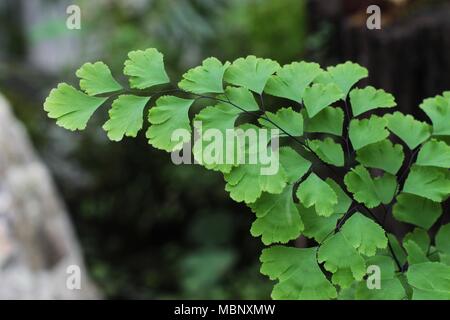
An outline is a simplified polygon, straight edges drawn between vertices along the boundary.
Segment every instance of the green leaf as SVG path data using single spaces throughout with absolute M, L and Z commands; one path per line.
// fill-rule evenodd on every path
M 334 230 L 339 219 L 343 215 L 340 213 L 335 213 L 330 216 L 326 217 L 317 215 L 317 214 L 313 207 L 308 208 L 304 207 L 300 202 L 297 206 L 301 216 L 304 226 L 303 235 L 309 238 L 315 239 L 318 243 L 322 243 L 326 238 L 326 237 L 331 235 L 333 230 Z
M 441 263 L 435 262 L 425 262 L 410 266 L 406 274 L 409 283 L 413 288 L 413 300 L 446 300 L 450 299 L 450 267 Z
M 282 166 L 279 166 L 277 173 L 274 175 L 261 175 L 261 169 L 262 165 L 260 163 L 254 164 L 245 163 L 233 168 L 229 173 L 225 173 L 224 177 L 227 182 L 225 190 L 229 192 L 232 199 L 238 202 L 253 203 L 260 197 L 263 191 L 274 194 L 278 194 L 282 192 L 286 184 L 288 178 L 286 173 Z
M 109 115 L 110 119 L 103 125 L 103 129 L 107 132 L 109 138 L 114 141 L 121 141 L 124 135 L 130 137 L 136 137 L 138 132 L 141 130 L 143 123 L 143 112 L 146 105 L 150 99 L 150 97 L 143 97 L 131 95 L 121 95 L 113 102 L 112 107 L 109 111 Z
M 229 83 L 237 86 L 241 86 L 257 93 L 261 94 L 270 76 L 280 68 L 279 64 L 274 60 L 258 58 L 252 55 L 245 58 L 239 58 L 232 63 L 230 67 L 226 70 L 224 79 Z
M 380 284 L 380 289 L 368 289 L 365 281 L 359 282 L 356 288 L 355 295 L 355 299 L 360 300 L 403 300 L 406 296 L 405 290 L 399 278 L 396 277 L 391 279 L 381 279 Z
M 236 158 L 239 165 L 231 170 L 230 172 L 224 175 L 227 182 L 226 190 L 230 192 L 231 197 L 237 201 L 244 201 L 239 198 L 246 194 L 250 197 L 255 198 L 252 200 L 244 200 L 248 203 L 254 202 L 260 195 L 261 191 L 266 191 L 270 193 L 281 193 L 288 179 L 286 172 L 280 164 L 279 153 L 279 149 L 269 144 L 270 135 L 264 135 L 260 128 L 255 125 L 246 123 L 236 128 L 235 134 L 238 142 L 238 148 Z
M 190 107 L 191 107 L 195 100 L 191 99 L 184 99 L 173 96 L 161 96 L 156 102 L 156 106 L 150 109 L 148 119 L 151 124 L 147 131 L 146 136 L 149 140 L 149 143 L 156 148 L 170 152 L 181 149 L 182 145 L 177 141 L 172 140 L 172 136 L 176 130 L 183 130 L 187 132 L 192 132 L 191 128 L 188 113 Z
M 329 72 L 325 71 L 321 73 L 313 80 L 313 83 L 324 84 L 324 85 L 332 83 L 335 83 L 334 79 L 331 76 Z
M 99 61 L 94 63 L 86 63 L 81 66 L 76 72 L 76 76 L 80 79 L 80 88 L 84 91 L 89 95 L 93 96 L 94 95 L 111 92 L 114 92 L 122 89 L 122 86 L 114 79 L 108 66 L 102 62 Z
M 359 165 L 346 174 L 344 178 L 345 186 L 346 184 L 348 190 L 354 194 L 354 198 L 359 202 L 363 202 L 367 207 L 372 208 L 378 206 L 381 202 L 387 204 L 391 202 L 397 187 L 395 176 L 387 173 L 380 177 L 373 179 L 368 171 L 363 166 Z
M 350 100 L 353 113 L 354 117 L 371 110 L 378 108 L 390 108 L 396 106 L 395 98 L 392 94 L 388 93 L 381 89 L 378 90 L 371 86 L 368 86 L 362 89 L 357 88 L 353 89 L 350 93 Z
M 343 269 L 337 269 L 333 274 L 331 278 L 332 283 L 339 286 L 341 290 L 349 287 L 355 282 L 354 277 L 352 272 L 350 268 L 347 268 Z
M 388 140 L 382 140 L 382 141 L 368 145 L 356 151 L 357 156 L 356 160 L 365 166 L 368 167 L 381 169 L 385 171 L 394 175 L 396 174 L 402 165 L 404 158 L 403 147 L 398 144 L 394 145 Z
M 340 231 L 351 245 L 361 254 L 368 256 L 372 256 L 376 254 L 377 248 L 381 249 L 386 248 L 388 241 L 383 228 L 373 221 L 356 211 L 344 224 Z
M 335 230 L 338 219 L 343 216 L 343 214 L 347 212 L 351 205 L 352 201 L 335 181 L 327 177 L 326 181 L 337 195 L 338 202 L 334 209 L 335 213 L 328 217 L 319 216 L 314 209 L 314 207 L 306 208 L 300 203 L 297 205 L 301 216 L 305 226 L 303 233 L 306 237 L 313 238 L 318 242 L 321 243 L 326 237 L 331 235 L 331 231 Z
M 322 84 L 313 84 L 312 86 L 305 89 L 303 98 L 306 109 L 309 117 L 312 118 L 325 108 L 329 106 L 333 103 L 343 98 L 343 95 L 339 88 L 334 84 L 331 83 L 326 85 Z
M 262 262 L 261 273 L 268 276 L 272 280 L 280 281 L 275 285 L 271 295 L 273 299 L 290 299 L 311 300 L 337 298 L 336 288 L 328 281 L 320 269 L 316 261 L 316 248 L 294 248 L 282 246 L 275 246 L 263 250 L 260 260 Z
M 403 246 L 405 249 L 407 253 L 407 259 L 409 266 L 413 265 L 414 264 L 427 262 L 429 261 L 426 255 L 426 252 L 423 251 L 417 243 L 411 240 L 403 242 Z
M 352 204 L 352 200 L 333 179 L 327 177 L 326 181 L 334 191 L 336 193 L 338 200 L 338 202 L 334 209 L 335 214 L 336 213 L 343 214 L 347 212 Z
M 338 199 L 336 194 L 329 184 L 321 179 L 315 174 L 311 173 L 306 180 L 301 183 L 298 188 L 296 194 L 299 199 L 304 206 L 308 208 L 314 205 L 316 211 L 318 215 L 325 216 L 331 216 L 334 212 L 334 207 L 338 204 Z
M 386 129 L 387 121 L 383 118 L 379 117 L 373 114 L 369 119 L 365 119 L 359 120 L 355 119 L 351 120 L 349 128 L 349 136 L 352 144 L 355 150 L 358 150 L 370 144 L 378 142 L 385 139 L 389 136 L 389 133 Z
M 290 185 L 285 187 L 282 193 L 278 194 L 263 193 L 259 199 L 250 205 L 251 210 L 255 213 L 257 218 L 253 223 L 250 232 L 255 237 L 262 236 L 262 241 L 266 246 L 276 242 L 285 243 L 291 240 L 298 238 L 304 226 L 297 208 L 293 201 L 292 194 L 294 186 Z
M 354 279 L 361 280 L 365 274 L 365 262 L 363 258 L 348 240 L 342 232 L 338 232 L 323 242 L 318 251 L 318 259 L 319 263 L 325 262 L 324 268 L 333 274 L 332 278 L 332 282 L 342 287 L 348 287 Z M 347 276 L 351 273 L 351 277 Z
M 410 223 L 421 227 L 425 229 L 429 229 L 435 223 L 442 213 L 442 209 L 440 204 L 419 196 L 405 193 L 402 193 L 397 196 L 397 201 L 393 207 L 393 216 L 399 221 Z
M 254 97 L 252 92 L 245 88 L 239 87 L 234 87 L 228 86 L 225 91 L 225 94 L 218 96 L 222 99 L 228 101 L 232 104 L 241 108 L 246 111 L 255 111 L 259 110 L 259 106 Z
M 400 112 L 396 112 L 392 114 L 387 114 L 383 116 L 387 121 L 387 125 L 388 129 L 406 143 L 411 150 L 415 148 L 430 137 L 431 133 L 431 126 L 424 122 L 417 121 L 410 115 L 405 115 Z
M 450 173 L 446 169 L 431 167 L 422 167 L 414 165 L 411 169 L 404 186 L 403 191 L 409 193 L 424 197 L 436 202 L 441 202 L 448 198 L 450 191 Z
M 322 133 L 326 133 L 333 134 L 338 136 L 342 136 L 343 123 L 344 119 L 344 113 L 341 108 L 327 107 L 316 114 L 313 118 L 309 118 L 307 113 L 303 108 L 302 113 L 304 120 L 304 131 L 307 132 Z
M 202 130 L 199 134 L 202 138 L 194 142 L 193 153 L 195 160 L 206 168 L 212 170 L 216 170 L 227 173 L 231 170 L 232 166 L 236 163 L 235 154 L 227 154 L 227 142 L 228 137 L 226 131 L 235 127 L 235 123 L 241 112 L 240 110 L 226 103 L 218 103 L 217 105 L 204 108 L 194 117 L 194 125 L 197 130 Z M 222 136 L 223 138 L 222 148 L 215 148 L 215 140 L 205 142 L 204 139 L 209 139 L 208 135 L 204 133 L 208 130 L 216 132 Z M 237 143 L 237 142 L 233 135 L 233 143 Z M 209 145 L 213 146 L 212 151 Z M 229 152 L 235 151 L 235 148 Z M 200 124 L 202 128 L 198 128 Z
M 225 103 L 220 102 L 214 106 L 210 106 L 203 109 L 194 117 L 194 121 L 201 122 L 202 126 L 202 130 L 216 129 L 220 131 L 224 131 L 227 129 L 231 129 L 235 127 L 235 122 L 241 112 L 240 110 L 233 107 Z
M 416 162 L 417 165 L 426 166 L 433 166 L 445 168 L 447 169 L 450 168 L 450 146 L 445 143 L 446 142 L 435 140 L 427 141 L 422 147 L 418 155 Z
M 303 94 L 307 86 L 323 71 L 318 63 L 309 63 L 301 61 L 303 62 L 294 62 L 284 66 L 277 71 L 276 75 L 271 76 L 268 81 L 264 90 L 267 93 L 274 96 L 285 98 L 301 103 L 302 102 Z
M 296 151 L 289 147 L 281 147 L 279 150 L 279 160 L 281 165 L 284 169 L 286 173 L 287 181 L 289 183 L 293 183 L 302 177 L 307 173 L 311 166 L 311 162 L 305 159 Z
M 340 167 L 344 166 L 344 153 L 341 145 L 335 142 L 330 138 L 326 138 L 323 140 L 308 140 L 308 144 L 311 149 L 316 153 L 321 160 L 327 163 L 335 166 Z
M 396 276 L 396 270 L 397 268 L 395 262 L 391 256 L 381 255 L 383 254 L 378 254 L 366 258 L 366 262 L 367 266 L 378 266 L 380 269 L 380 280 L 394 279 Z M 364 283 L 367 288 L 367 284 L 365 281 Z
M 442 226 L 441 227 L 436 235 L 435 240 L 436 249 L 442 252 L 443 253 L 450 255 L 450 223 Z
M 48 113 L 48 117 L 56 120 L 57 125 L 69 130 L 84 130 L 91 116 L 108 98 L 92 97 L 87 95 L 77 90 L 73 87 L 65 83 L 60 83 L 56 88 L 52 89 L 49 95 L 44 102 L 44 110 Z
M 444 92 L 444 96 L 438 96 L 431 98 L 425 99 L 419 107 L 424 111 L 431 120 L 433 124 L 433 135 L 450 135 L 450 126 L 448 125 L 450 122 L 450 94 Z
M 157 50 L 153 48 L 149 48 L 144 51 L 142 50 L 131 51 L 128 55 L 128 60 L 125 61 L 124 74 L 129 76 L 129 81 L 131 88 L 142 89 L 149 88 L 156 85 L 168 83 L 170 80 L 164 68 L 163 55 Z
M 292 136 L 303 136 L 303 117 L 300 113 L 296 112 L 291 108 L 288 108 L 282 108 L 278 110 L 275 114 L 271 112 L 266 112 L 263 116 L 269 120 L 263 118 L 259 118 L 258 121 L 263 127 L 271 129 L 279 129 L 270 122 L 272 122 L 285 130 L 289 134 Z M 281 131 L 280 132 L 281 135 L 287 135 Z
M 448 254 L 438 253 L 439 262 L 440 262 L 446 265 L 450 266 L 450 255 Z
M 410 241 L 412 241 L 418 245 L 420 249 L 424 252 L 426 252 L 429 250 L 430 244 L 431 241 L 427 231 L 423 229 L 419 228 L 414 228 L 414 230 L 413 231 L 406 234 L 403 239 L 403 243 Z
M 347 95 L 353 85 L 357 83 L 360 80 L 368 76 L 368 72 L 367 69 L 355 63 L 347 61 L 346 63 L 340 64 L 336 66 L 327 67 L 327 71 L 330 75 L 333 80 L 337 85 L 345 96 Z
M 202 65 L 189 70 L 183 75 L 183 79 L 179 82 L 178 86 L 182 89 L 186 91 L 195 93 L 199 94 L 210 93 L 223 93 L 223 77 L 226 69 L 229 67 L 230 63 L 228 61 L 224 64 L 214 57 L 210 57 L 203 61 Z

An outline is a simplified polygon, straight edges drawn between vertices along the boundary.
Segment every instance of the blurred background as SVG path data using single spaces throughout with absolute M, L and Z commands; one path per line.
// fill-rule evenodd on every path
M 108 64 L 119 80 L 127 53 L 132 50 L 155 47 L 165 54 L 166 67 L 172 79 L 179 79 L 187 69 L 199 65 L 204 58 L 211 56 L 230 61 L 250 54 L 275 59 L 282 64 L 297 60 L 314 61 L 326 66 L 352 59 L 370 69 L 369 83 L 394 94 L 401 110 L 424 120 L 418 108 L 420 101 L 450 88 L 450 1 L 436 0 L 190 0 L 0 0 L 0 98 L 0 146 L 0 298 L 76 298 L 163 299 L 167 298 L 234 299 L 269 299 L 272 283 L 259 273 L 259 255 L 262 248 L 261 241 L 251 236 L 249 230 L 253 218 L 248 208 L 232 201 L 224 190 L 223 177 L 198 166 L 174 166 L 170 160 L 170 155 L 147 146 L 144 135 L 118 143 L 110 143 L 100 126 L 107 118 L 106 110 L 97 113 L 84 133 L 71 133 L 60 128 L 47 118 L 42 105 L 51 88 L 61 81 L 76 84 L 75 71 L 83 62 L 101 60 Z M 87 284 L 79 294 L 67 295 L 65 288 L 65 268 L 70 263 L 81 265 Z M 366 9 L 371 3 L 381 6 L 382 30 L 368 30 Z M 77 4 L 81 10 L 81 30 L 69 30 L 66 26 L 67 6 Z

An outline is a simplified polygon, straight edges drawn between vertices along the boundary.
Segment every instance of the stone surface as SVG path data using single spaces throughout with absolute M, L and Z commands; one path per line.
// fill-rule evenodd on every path
M 55 189 L 49 173 L 44 165 L 35 154 L 23 127 L 13 116 L 5 99 L 0 94 L 0 299 L 94 299 L 99 297 L 97 290 L 88 279 L 79 247 L 67 213 Z M 68 273 L 68 268 L 73 265 L 79 266 L 81 273 L 81 289 L 68 288 L 66 282 L 73 280 L 74 274 Z

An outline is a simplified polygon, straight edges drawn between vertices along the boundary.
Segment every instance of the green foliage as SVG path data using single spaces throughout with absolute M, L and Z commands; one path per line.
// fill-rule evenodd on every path
M 274 123 L 283 128 L 288 134 L 281 132 L 280 135 L 303 136 L 303 117 L 300 113 L 296 112 L 291 108 L 280 108 L 275 114 L 267 111 L 264 118 L 259 118 L 258 121 L 262 126 L 270 129 L 274 129 L 278 128 L 272 123 Z
M 348 62 L 336 66 L 328 67 L 327 70 L 331 78 L 330 80 L 335 83 L 340 89 L 345 96 L 347 95 L 352 86 L 362 79 L 368 76 L 368 70 L 359 65 L 348 61 Z
M 85 63 L 81 68 L 76 71 L 76 75 L 80 78 L 80 88 L 88 94 L 92 96 L 104 93 L 114 92 L 122 89 L 122 86 L 114 79 L 108 66 L 102 62 L 97 62 L 93 63 Z
M 136 137 L 138 132 L 141 130 L 143 123 L 143 112 L 146 105 L 150 99 L 150 97 L 143 97 L 131 95 L 120 95 L 112 104 L 112 106 L 109 112 L 110 119 L 104 124 L 103 129 L 108 132 L 108 137 L 113 141 L 118 141 L 122 140 L 123 136 Z
M 426 166 L 446 168 L 450 168 L 450 146 L 445 143 L 446 142 L 434 140 L 430 140 L 423 145 L 418 155 L 417 159 L 416 164 L 422 166 Z
M 450 126 L 448 125 L 450 122 L 450 90 L 441 96 L 437 96 L 433 98 L 429 98 L 424 100 L 420 107 L 427 115 L 431 119 L 433 126 L 433 135 L 450 135 Z
M 234 128 L 236 120 L 239 116 L 241 111 L 228 104 L 221 103 L 215 106 L 210 106 L 203 109 L 195 116 L 194 121 L 202 121 L 202 130 L 213 129 L 219 130 L 221 133 L 226 134 L 226 130 Z M 193 153 L 196 160 L 208 169 L 217 170 L 226 173 L 230 172 L 233 165 L 231 164 L 222 164 L 217 161 L 212 161 L 209 163 L 203 161 L 202 146 L 203 148 L 202 141 L 198 141 L 194 144 Z M 217 152 L 219 157 L 223 157 L 226 156 L 226 151 L 225 146 Z
M 392 199 L 396 190 L 396 181 L 394 176 L 387 173 L 380 177 L 372 178 L 368 170 L 361 165 L 359 165 L 346 174 L 344 178 L 345 186 L 346 184 L 348 190 L 353 193 L 355 199 L 360 202 L 364 203 L 367 207 L 372 208 L 376 207 L 381 203 L 388 204 Z
M 441 226 L 433 240 L 427 231 L 436 224 L 443 213 L 442 204 L 450 196 L 450 147 L 443 136 L 449 136 L 450 92 L 424 101 L 421 108 L 431 120 L 432 125 L 397 112 L 361 119 L 353 118 L 379 108 L 394 108 L 395 102 L 393 95 L 371 87 L 351 89 L 368 74 L 366 69 L 354 63 L 348 62 L 323 70 L 316 63 L 295 62 L 282 67 L 273 60 L 248 56 L 227 64 L 210 57 L 200 66 L 187 71 L 178 85 L 181 90 L 170 89 L 175 95 L 163 95 L 155 89 L 120 95 L 113 101 L 109 112 L 110 118 L 103 127 L 111 140 L 118 141 L 125 136 L 135 137 L 143 126 L 143 113 L 149 101 L 155 101 L 149 112 L 146 138 L 153 147 L 170 152 L 181 150 L 185 142 L 193 141 L 192 154 L 205 168 L 222 172 L 226 183 L 225 189 L 235 201 L 245 203 L 256 216 L 250 231 L 267 246 L 280 243 L 263 250 L 261 272 L 277 282 L 272 291 L 273 299 L 450 299 L 450 225 Z M 64 83 L 51 91 L 43 107 L 58 125 L 71 130 L 84 129 L 91 116 L 109 98 L 90 96 L 121 91 L 122 86 L 115 81 L 106 65 L 98 63 L 85 65 L 77 71 L 82 92 Z M 200 129 L 193 122 L 201 122 L 203 130 L 213 129 L 222 134 L 229 129 L 279 129 L 280 149 L 270 140 L 256 151 L 254 142 L 245 140 L 233 150 L 243 153 L 245 159 L 256 154 L 269 154 L 279 160 L 277 170 L 271 175 L 261 175 L 262 163 L 239 162 L 234 157 L 232 163 L 202 162 L 202 142 L 190 136 Z M 145 89 L 168 82 L 161 53 L 154 49 L 130 52 L 124 71 L 132 88 Z M 186 262 L 186 271 L 194 273 L 199 261 L 210 263 L 221 273 L 220 265 L 233 260 L 224 253 L 221 257 L 208 252 Z M 392 215 L 397 221 L 418 227 L 399 242 L 395 236 L 386 232 L 384 222 L 387 215 Z M 265 94 L 291 101 L 288 108 L 269 108 L 263 104 Z M 369 271 L 369 266 L 377 266 L 381 269 L 380 289 L 369 289 L 366 282 L 373 276 Z M 292 247 L 287 244 L 301 236 L 309 239 L 307 248 Z M 182 141 L 174 141 L 171 135 L 182 129 L 190 134 Z M 215 275 L 198 274 L 206 283 Z M 225 156 L 226 149 L 219 148 L 216 155 Z
M 394 145 L 388 140 L 382 140 L 382 141 L 375 143 L 369 145 L 360 149 L 356 153 L 357 155 L 356 160 L 362 164 L 367 167 L 381 169 L 385 171 L 394 175 L 397 173 L 403 163 L 404 159 L 403 147 L 398 144 Z
M 398 221 L 402 221 L 428 229 L 433 225 L 442 213 L 442 209 L 440 204 L 427 199 L 422 197 L 411 194 L 406 193 L 402 193 L 397 196 L 397 201 L 393 207 L 393 215 Z
M 180 81 L 178 85 L 180 88 L 186 91 L 200 94 L 207 93 L 223 93 L 223 85 L 222 81 L 224 73 L 230 64 L 229 62 L 222 64 L 218 59 L 214 58 L 209 58 L 203 61 L 202 66 L 197 67 L 188 71 L 187 73 L 183 75 L 183 80 Z
M 50 92 L 44 103 L 44 109 L 50 118 L 56 119 L 56 123 L 63 128 L 74 131 L 75 130 L 85 130 L 88 121 L 92 115 L 108 98 L 91 97 L 65 83 L 60 83 L 57 87 Z
M 309 146 L 319 157 L 323 161 L 327 163 L 335 166 L 340 167 L 344 166 L 344 153 L 341 145 L 337 143 L 331 138 L 329 137 L 323 140 L 311 140 L 308 142 Z
M 444 264 L 439 262 L 424 262 L 422 263 L 414 264 L 409 269 L 407 273 L 407 279 L 413 290 L 412 299 L 419 300 L 437 299 L 444 300 L 450 300 L 450 266 Z
M 259 110 L 259 106 L 255 99 L 253 95 L 248 89 L 241 87 L 232 87 L 230 86 L 226 88 L 224 96 L 220 95 L 219 97 L 226 100 L 230 102 L 231 105 L 238 105 L 241 109 L 249 112 L 251 111 L 255 111 Z
M 324 263 L 324 268 L 332 274 L 331 282 L 334 284 L 344 288 L 349 286 L 354 280 L 361 281 L 366 271 L 366 267 L 364 259 L 341 232 L 339 232 L 324 241 L 321 245 L 318 254 L 318 263 Z
M 262 236 L 262 242 L 267 245 L 274 243 L 286 243 L 290 240 L 297 239 L 304 227 L 303 223 L 300 216 L 299 211 L 292 199 L 293 186 L 291 184 L 290 186 L 286 186 L 282 193 L 276 194 L 265 193 L 254 203 L 249 205 L 251 209 L 256 215 L 256 219 L 253 224 L 250 231 L 253 236 Z
M 156 101 L 156 105 L 149 110 L 148 120 L 151 125 L 146 132 L 146 136 L 149 140 L 149 143 L 156 148 L 168 151 L 172 151 L 179 148 L 183 147 L 171 139 L 172 133 L 178 129 L 183 129 L 191 131 L 190 121 L 188 116 L 188 112 L 194 101 L 193 99 L 185 99 L 172 96 L 162 96 Z
M 225 190 L 229 192 L 232 199 L 238 202 L 253 203 L 261 196 L 262 192 L 277 194 L 281 193 L 286 185 L 287 179 L 287 174 L 281 165 L 276 175 L 270 176 L 264 176 L 260 174 L 261 164 L 243 164 L 233 168 L 230 172 L 225 174 L 224 178 L 226 182 Z
M 170 81 L 164 68 L 163 55 L 155 49 L 151 48 L 144 51 L 140 50 L 130 52 L 128 56 L 129 59 L 125 61 L 124 74 L 129 76 L 129 81 L 131 88 L 142 89 L 149 88 L 156 85 L 168 83 Z
M 319 64 L 314 63 L 298 62 L 294 62 L 284 66 L 278 70 L 276 74 L 270 77 L 265 87 L 264 91 L 269 94 L 275 96 L 289 99 L 301 104 L 305 90 L 322 71 Z
M 372 220 L 357 212 L 348 219 L 341 231 L 343 235 L 359 253 L 368 256 L 374 256 L 378 248 L 386 248 L 387 244 L 387 239 L 382 228 Z
M 389 136 L 389 133 L 386 129 L 386 120 L 377 116 L 373 115 L 368 119 L 359 120 L 355 119 L 351 120 L 349 130 L 349 136 L 354 149 L 357 150 L 369 145 L 383 140 Z
M 322 84 L 318 83 L 306 88 L 304 94 L 304 104 L 309 117 L 312 118 L 325 108 L 329 106 L 333 103 L 341 99 L 343 95 L 341 91 L 336 84 L 331 83 L 327 84 Z
M 435 167 L 422 167 L 415 164 L 411 169 L 407 179 L 403 190 L 404 192 L 414 194 L 431 200 L 437 202 L 442 202 L 446 200 L 450 193 L 450 172 L 447 170 Z
M 339 136 L 343 135 L 342 134 L 344 118 L 344 111 L 340 108 L 327 107 L 311 118 L 306 114 L 308 113 L 303 110 L 302 111 L 304 118 L 304 127 L 305 132 L 314 133 L 327 133 Z
M 350 101 L 354 116 L 357 116 L 370 110 L 378 108 L 390 108 L 396 106 L 395 100 L 392 94 L 387 93 L 383 90 L 377 90 L 373 87 L 369 86 L 363 89 L 354 88 L 350 93 Z
M 421 122 L 416 120 L 410 115 L 404 115 L 400 112 L 396 112 L 392 114 L 387 114 L 383 117 L 387 120 L 387 126 L 389 130 L 403 140 L 410 149 L 414 149 L 429 138 L 431 134 L 430 126 L 426 123 Z
M 329 216 L 334 213 L 334 208 L 338 202 L 337 195 L 328 183 L 320 178 L 314 173 L 311 173 L 305 181 L 300 184 L 296 194 L 299 199 L 304 206 L 308 208 L 314 205 L 316 213 L 320 216 Z
M 318 266 L 316 258 L 316 248 L 311 248 L 303 249 L 290 247 L 274 246 L 263 251 L 260 259 L 262 263 L 261 269 L 261 273 L 270 277 L 270 279 L 279 281 L 275 286 L 272 292 L 272 299 L 328 299 L 337 297 L 336 290 L 327 279 Z
M 255 92 L 256 93 L 261 94 L 270 76 L 281 67 L 274 60 L 258 58 L 254 56 L 249 56 L 245 58 L 240 58 L 233 62 L 227 69 L 225 75 L 225 80 L 229 83 L 237 86 L 241 86 Z

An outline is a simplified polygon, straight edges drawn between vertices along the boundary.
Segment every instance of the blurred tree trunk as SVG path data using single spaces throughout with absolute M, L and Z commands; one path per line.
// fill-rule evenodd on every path
M 0 57 L 7 60 L 21 58 L 25 57 L 27 50 L 24 31 L 24 25 L 21 13 L 23 8 L 22 4 L 22 0 L 2 0 L 0 3 L 0 30 L 6 30 L 8 31 L 0 34 L 0 49 Z
M 95 288 L 90 282 L 87 276 L 80 250 L 67 214 L 55 190 L 47 169 L 36 156 L 23 128 L 12 115 L 6 101 L 0 94 L 0 299 L 88 299 L 97 298 L 98 294 Z M 81 273 L 81 290 L 71 290 L 66 285 L 66 281 L 71 274 L 66 273 L 71 265 L 79 266 Z
M 418 106 L 424 98 L 436 95 L 450 89 L 450 4 L 439 1 L 401 0 L 363 1 L 321 0 L 312 0 L 310 7 L 312 17 L 313 29 L 319 29 L 323 23 L 329 23 L 332 29 L 329 40 L 331 44 L 326 49 L 328 53 L 326 62 L 330 64 L 350 60 L 357 62 L 367 67 L 370 73 L 368 83 L 386 90 L 394 94 L 401 111 L 414 114 L 418 118 L 424 119 L 424 114 L 419 110 Z M 381 30 L 369 30 L 366 26 L 367 15 L 366 10 L 369 4 L 380 4 L 382 21 Z

